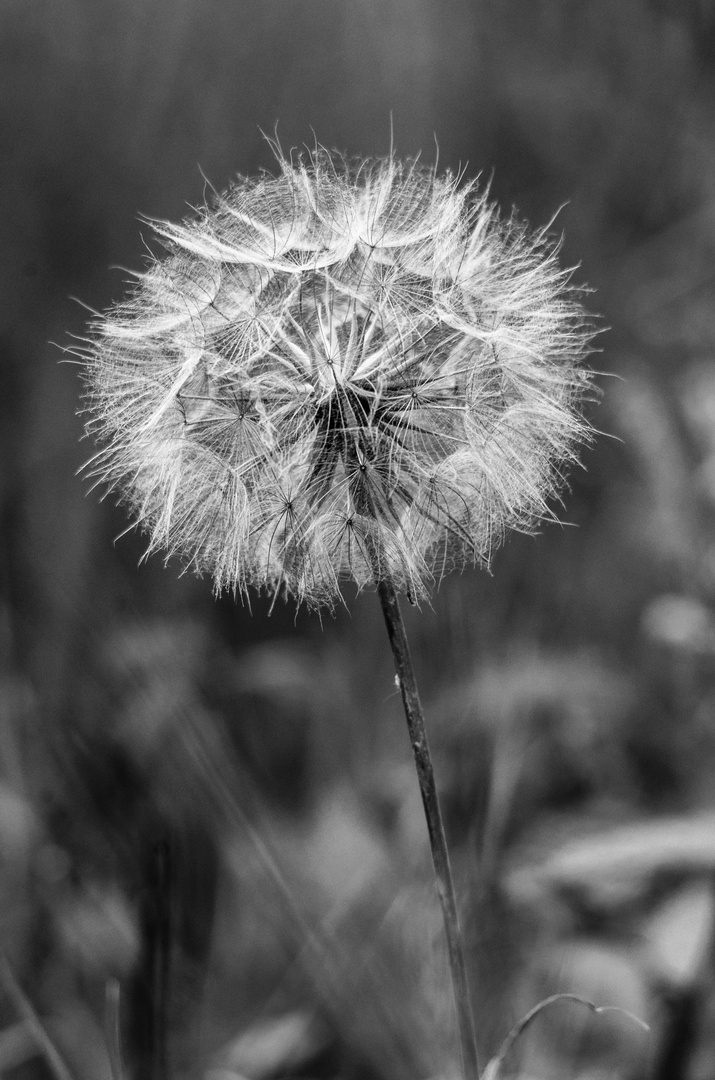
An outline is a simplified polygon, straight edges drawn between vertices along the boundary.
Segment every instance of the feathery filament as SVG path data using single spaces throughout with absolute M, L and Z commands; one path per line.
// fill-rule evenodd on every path
M 577 407 L 589 380 L 581 364 L 590 333 L 552 242 L 512 220 L 501 221 L 483 192 L 418 165 L 389 159 L 352 165 L 320 149 L 306 159 L 290 161 L 279 155 L 280 175 L 238 180 L 214 205 L 183 224 L 154 224 L 168 254 L 152 261 L 127 300 L 98 321 L 84 352 L 89 427 L 101 447 L 90 465 L 94 476 L 121 494 L 150 535 L 150 548 L 180 554 L 194 569 L 211 571 L 217 589 L 284 591 L 313 606 L 334 603 L 344 578 L 363 586 L 379 578 L 419 598 L 435 576 L 466 562 L 485 562 L 508 527 L 526 530 L 550 514 L 548 504 L 587 429 Z

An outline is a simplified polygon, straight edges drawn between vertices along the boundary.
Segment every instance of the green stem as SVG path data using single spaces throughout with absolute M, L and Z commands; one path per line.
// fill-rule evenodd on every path
M 377 586 L 393 654 L 398 681 L 402 697 L 427 823 L 433 862 L 445 929 L 459 1029 L 463 1073 L 465 1080 L 479 1080 L 479 1069 L 470 996 L 455 894 L 446 839 L 423 715 L 404 625 L 396 592 L 391 584 L 378 579 Z

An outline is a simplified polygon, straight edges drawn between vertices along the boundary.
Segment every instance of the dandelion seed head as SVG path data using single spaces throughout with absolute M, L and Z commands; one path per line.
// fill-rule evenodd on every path
M 529 530 L 551 514 L 549 504 L 588 429 L 578 409 L 589 380 L 582 363 L 591 335 L 553 241 L 512 219 L 502 221 L 484 192 L 420 165 L 391 158 L 353 165 L 318 149 L 304 159 L 278 156 L 279 174 L 240 180 L 184 224 L 153 223 L 165 253 L 151 260 L 126 300 L 97 321 L 83 350 L 90 431 L 100 446 L 89 467 L 95 477 L 120 494 L 149 535 L 149 550 L 181 555 L 188 567 L 212 573 L 217 589 L 243 593 L 253 586 L 292 595 L 312 606 L 335 603 L 347 578 L 361 587 L 381 578 L 414 597 L 424 596 L 435 577 L 464 563 L 486 563 L 507 529 Z

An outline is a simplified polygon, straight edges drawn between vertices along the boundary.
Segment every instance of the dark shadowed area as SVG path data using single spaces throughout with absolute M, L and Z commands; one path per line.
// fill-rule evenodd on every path
M 241 605 L 160 556 L 141 561 L 147 544 L 118 505 L 76 472 L 94 451 L 82 432 L 80 371 L 67 350 L 144 265 L 150 218 L 179 220 L 237 175 L 276 167 L 266 133 L 286 151 L 318 143 L 352 156 L 413 156 L 486 183 L 501 207 L 564 236 L 562 254 L 601 328 L 592 360 L 602 398 L 588 413 L 598 432 L 551 523 L 536 537 L 510 536 L 491 569 L 448 576 L 421 611 L 404 604 L 453 852 L 483 1062 L 535 1003 L 561 991 L 626 1011 L 598 1012 L 564 999 L 539 1012 L 505 1056 L 500 1076 L 536 1080 L 709 1080 L 715 1073 L 715 255 L 715 4 L 710 0 L 129 0 L 3 0 L 0 16 L 0 1073 L 11 1080 L 280 1080 L 410 1080 L 458 1075 L 448 972 L 421 809 L 378 603 L 369 591 L 322 618 L 258 596 Z M 649 1038 L 627 1013 L 650 1024 Z

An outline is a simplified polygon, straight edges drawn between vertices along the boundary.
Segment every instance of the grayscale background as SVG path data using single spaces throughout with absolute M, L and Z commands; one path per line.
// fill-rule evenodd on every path
M 157 556 L 140 563 L 147 541 L 76 471 L 93 453 L 79 416 L 81 379 L 66 350 L 91 316 L 122 296 L 131 270 L 141 270 L 149 231 L 138 216 L 179 219 L 234 176 L 273 166 L 264 131 L 287 149 L 320 143 L 348 154 L 416 156 L 489 184 L 494 200 L 540 227 L 551 221 L 600 329 L 592 362 L 603 398 L 588 413 L 599 433 L 556 510 L 563 524 L 509 539 L 491 568 L 446 578 L 429 607 L 405 612 L 432 737 L 465 924 L 480 1043 L 492 1055 L 517 1019 L 545 995 L 567 991 L 633 1012 L 652 1025 L 649 1042 L 629 1019 L 563 1002 L 538 1016 L 511 1055 L 504 1075 L 532 1078 L 711 1078 L 715 1073 L 713 954 L 715 823 L 715 9 L 712 0 L 29 0 L 0 0 L 0 950 L 0 1074 L 21 1080 L 53 1076 L 52 1045 L 76 1080 L 109 1078 L 118 1028 L 127 1080 L 329 1078 L 399 1080 L 450 1075 L 455 1063 L 450 993 L 418 796 L 376 596 L 346 594 L 346 607 L 321 618 L 257 597 L 242 606 Z M 47 1042 L 26 1019 L 30 1002 Z

